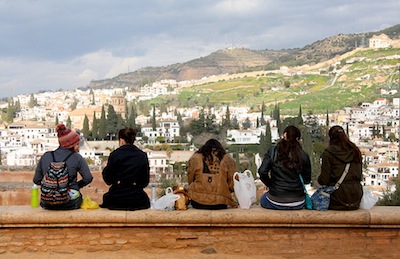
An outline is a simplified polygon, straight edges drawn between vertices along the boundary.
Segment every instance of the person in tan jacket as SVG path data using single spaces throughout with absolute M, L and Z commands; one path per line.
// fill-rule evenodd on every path
M 226 153 L 226 152 L 219 141 L 215 139 L 210 139 L 190 158 L 187 169 L 188 175 L 188 181 L 189 185 L 188 190 L 188 195 L 193 208 L 202 209 L 225 209 L 229 206 L 233 207 L 237 207 L 236 201 L 231 197 L 234 190 L 233 175 L 237 170 L 236 164 L 232 157 Z

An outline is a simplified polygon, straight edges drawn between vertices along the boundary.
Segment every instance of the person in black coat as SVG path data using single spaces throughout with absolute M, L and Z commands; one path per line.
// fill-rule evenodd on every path
M 282 210 L 290 210 L 303 209 L 305 204 L 305 195 L 302 183 L 299 175 L 300 173 L 305 184 L 309 183 L 311 179 L 311 163 L 308 154 L 304 152 L 300 143 L 301 131 L 296 127 L 291 125 L 285 128 L 283 137 L 276 146 L 268 149 L 264 157 L 261 165 L 258 171 L 261 180 L 269 190 L 260 197 L 260 203 L 263 208 Z
M 103 202 L 99 207 L 115 210 L 133 210 L 148 209 L 150 206 L 150 201 L 148 196 L 143 189 L 149 184 L 150 172 L 149 164 L 147 154 L 138 148 L 133 144 L 136 139 L 137 129 L 125 128 L 118 132 L 119 147 L 110 154 L 107 162 L 107 166 L 103 169 L 102 173 L 105 183 L 111 186 L 108 192 L 103 195 Z

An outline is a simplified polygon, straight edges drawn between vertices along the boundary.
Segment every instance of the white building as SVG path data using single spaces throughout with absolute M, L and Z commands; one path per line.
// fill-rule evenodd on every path
M 372 36 L 369 40 L 369 47 L 372 48 L 386 48 L 390 47 L 391 43 L 391 39 L 385 34 L 380 34 L 379 36 L 375 35 Z
M 172 166 L 167 163 L 167 158 L 168 158 L 165 152 L 159 152 L 148 149 L 142 150 L 147 153 L 149 162 L 150 170 L 150 180 L 156 182 L 160 181 L 161 178 L 170 179 L 172 179 L 173 175 L 173 173 Z
M 179 124 L 177 120 L 165 120 L 163 121 L 158 122 L 158 126 L 156 126 L 156 131 L 155 129 L 154 131 L 152 126 L 148 124 L 142 127 L 142 132 L 144 136 L 148 137 L 148 142 L 151 143 L 155 143 L 157 137 L 164 137 L 166 142 L 173 142 L 173 141 L 175 137 L 179 137 L 180 133 L 180 128 Z

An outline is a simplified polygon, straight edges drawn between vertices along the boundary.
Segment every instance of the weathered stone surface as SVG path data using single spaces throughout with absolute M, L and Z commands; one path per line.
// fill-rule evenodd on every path
M 33 253 L 39 257 L 45 253 L 81 255 L 91 253 L 102 253 L 110 256 L 114 253 L 149 255 L 175 254 L 196 257 L 215 255 L 229 257 L 242 256 L 270 256 L 270 258 L 284 258 L 288 257 L 305 258 L 337 257 L 344 258 L 399 258 L 400 232 L 400 207 L 375 207 L 371 210 L 343 211 L 329 211 L 323 212 L 303 210 L 297 211 L 280 211 L 268 210 L 255 206 L 248 210 L 234 209 L 212 211 L 191 209 L 184 211 L 156 211 L 152 210 L 130 211 L 112 211 L 108 209 L 64 211 L 50 211 L 39 208 L 34 209 L 27 206 L 0 206 L 0 254 L 8 258 L 25 253 Z

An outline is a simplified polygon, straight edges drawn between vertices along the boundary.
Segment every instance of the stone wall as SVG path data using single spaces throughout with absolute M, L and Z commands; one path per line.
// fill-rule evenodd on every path
M 400 207 L 375 207 L 369 211 L 364 210 L 350 211 L 330 211 L 324 212 L 303 210 L 297 211 L 276 211 L 263 209 L 256 206 L 248 210 L 234 209 L 211 211 L 190 209 L 186 211 L 156 211 L 152 210 L 132 211 L 110 211 L 105 209 L 68 211 L 47 211 L 40 208 L 34 209 L 27 206 L 0 206 L 0 254 L 5 256 L 23 253 L 40 256 L 44 253 L 68 254 L 73 256 L 96 254 L 110 255 L 116 252 L 124 252 L 128 254 L 156 255 L 160 254 L 185 255 L 189 258 L 206 253 L 214 253 L 220 256 L 269 256 L 280 258 L 337 258 L 399 258 L 400 232 Z

